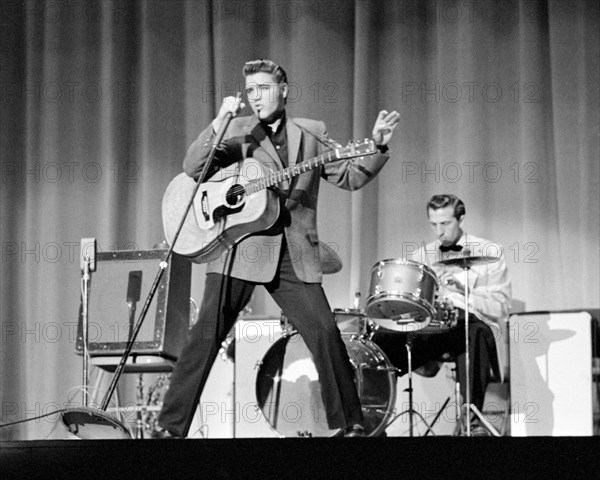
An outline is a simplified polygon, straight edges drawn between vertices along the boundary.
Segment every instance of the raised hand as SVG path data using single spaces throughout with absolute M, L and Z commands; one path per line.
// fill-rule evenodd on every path
M 373 128 L 372 137 L 377 145 L 386 145 L 392 137 L 394 129 L 395 129 L 399 121 L 400 116 L 397 111 L 388 112 L 387 110 L 381 110 Z

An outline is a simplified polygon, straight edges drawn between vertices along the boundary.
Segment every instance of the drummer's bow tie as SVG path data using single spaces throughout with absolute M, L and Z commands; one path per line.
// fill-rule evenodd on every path
M 442 245 L 441 244 L 439 248 L 441 252 L 455 251 L 458 252 L 462 250 L 463 248 L 463 246 L 461 245 L 456 244 L 452 245 L 446 246 Z

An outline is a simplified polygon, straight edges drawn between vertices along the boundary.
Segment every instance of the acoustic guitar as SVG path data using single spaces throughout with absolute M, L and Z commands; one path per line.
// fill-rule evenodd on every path
M 190 257 L 197 263 L 205 263 L 218 257 L 225 248 L 231 248 L 246 237 L 252 234 L 267 230 L 276 222 L 280 212 L 279 199 L 271 187 L 323 165 L 340 160 L 374 155 L 378 151 L 372 139 L 359 142 L 351 142 L 345 147 L 340 146 L 308 160 L 290 166 L 282 170 L 270 171 L 260 162 L 253 158 L 247 158 L 218 171 L 199 187 L 173 250 L 179 254 Z M 196 186 L 196 181 L 182 172 L 170 182 L 163 196 L 162 209 L 163 227 L 167 242 L 171 244 Z

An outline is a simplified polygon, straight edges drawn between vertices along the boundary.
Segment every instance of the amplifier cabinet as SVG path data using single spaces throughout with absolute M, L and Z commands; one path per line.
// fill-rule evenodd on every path
M 592 435 L 593 421 L 592 342 L 591 331 L 591 314 L 585 311 L 569 311 L 565 312 L 532 312 L 511 315 L 509 323 L 511 413 L 511 436 L 583 436 Z
M 158 273 L 160 262 L 164 261 L 168 250 L 164 249 L 102 252 L 96 255 L 96 271 L 91 274 L 88 308 L 88 349 L 90 356 L 117 356 L 123 354 L 129 340 L 130 334 L 142 311 L 148 295 Z M 191 264 L 188 259 L 173 253 L 161 279 L 132 349 L 131 355 L 153 355 L 169 359 L 176 360 L 187 338 L 190 319 L 190 302 Z M 79 318 L 76 353 L 83 354 L 82 316 L 82 302 L 79 311 Z M 135 309 L 133 317 L 128 302 L 133 303 Z

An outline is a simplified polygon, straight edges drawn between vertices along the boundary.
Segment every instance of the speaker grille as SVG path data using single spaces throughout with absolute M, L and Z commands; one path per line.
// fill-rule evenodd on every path
M 124 352 L 132 329 L 140 314 L 159 270 L 159 263 L 165 259 L 167 250 L 160 250 L 104 252 L 97 254 L 97 268 L 91 277 L 88 313 L 88 332 L 89 344 L 88 349 L 91 356 L 120 355 Z M 189 305 L 191 274 L 191 263 L 174 252 L 168 266 L 163 273 L 155 295 L 140 329 L 132 350 L 132 355 L 155 355 L 176 360 L 187 337 L 189 322 Z M 133 320 L 130 320 L 130 310 L 127 302 L 130 285 L 129 279 L 141 276 L 140 299 L 137 303 Z M 83 350 L 82 317 L 82 305 L 80 305 L 78 334 L 75 352 L 81 354 Z

